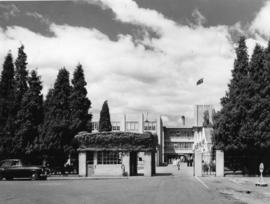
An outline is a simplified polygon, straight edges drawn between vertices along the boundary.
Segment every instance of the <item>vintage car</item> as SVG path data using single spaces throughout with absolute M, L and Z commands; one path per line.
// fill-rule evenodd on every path
M 19 159 L 8 159 L 6 160 L 0 161 L 0 180 L 4 178 L 7 180 L 10 180 L 14 178 L 31 178 L 32 180 L 43 179 L 43 180 L 47 179 L 47 174 L 44 168 L 37 166 L 31 166 L 23 164 L 23 162 Z

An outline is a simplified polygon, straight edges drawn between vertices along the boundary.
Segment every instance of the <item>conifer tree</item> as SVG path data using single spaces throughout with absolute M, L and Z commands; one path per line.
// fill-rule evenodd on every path
M 35 146 L 34 142 L 39 134 L 38 130 L 40 125 L 43 121 L 43 97 L 41 93 L 42 89 L 42 83 L 40 80 L 40 76 L 38 76 L 36 71 L 32 71 L 30 76 L 28 80 L 29 88 L 23 96 L 21 103 L 21 107 L 18 112 L 15 123 L 16 129 L 14 145 L 16 149 L 17 154 L 21 154 L 22 155 L 27 154 L 31 154 L 34 150 L 34 146 Z
M 15 62 L 15 68 L 16 66 L 15 73 L 15 108 L 14 113 L 16 114 L 20 107 L 23 95 L 24 95 L 28 88 L 27 83 L 28 74 L 27 67 L 27 56 L 24 51 L 24 46 L 22 45 L 18 50 L 18 56 Z
M 70 98 L 71 121 L 70 128 L 72 139 L 78 132 L 82 131 L 86 131 L 91 132 L 91 128 L 90 130 L 87 125 L 91 119 L 91 114 L 88 113 L 90 106 L 91 108 L 91 103 L 89 99 L 87 97 L 87 91 L 85 87 L 87 84 L 85 80 L 84 73 L 82 66 L 79 64 L 75 70 L 73 76 L 72 83 L 73 87 L 72 88 L 72 92 Z
M 106 131 L 111 131 L 112 129 L 111 120 L 110 122 L 110 117 L 109 108 L 107 100 L 103 103 L 102 109 L 100 113 L 99 127 L 99 131 L 101 132 Z
M 59 70 L 56 81 L 54 85 L 53 91 L 50 92 L 51 95 L 48 102 L 48 97 L 45 106 L 45 113 L 44 124 L 42 130 L 42 136 L 44 139 L 45 146 L 48 153 L 55 158 L 54 162 L 58 161 L 59 163 L 63 163 L 65 159 L 65 155 L 66 151 L 69 147 L 69 143 L 70 133 L 69 129 L 70 123 L 70 115 L 69 102 L 71 89 L 69 81 L 69 72 L 64 68 Z
M 50 110 L 53 104 L 53 93 L 54 89 L 52 87 L 48 92 L 46 98 L 44 102 L 43 111 L 44 111 L 43 113 L 44 117 L 43 122 L 40 126 L 39 129 L 39 137 L 35 139 L 34 145 L 34 150 L 42 154 L 46 154 L 47 152 L 47 148 L 45 139 L 47 139 L 45 135 L 50 134 L 46 132 L 48 131 L 52 121 L 53 116 L 51 114 Z
M 229 87 L 229 93 L 221 100 L 222 107 L 221 111 L 218 113 L 214 123 L 214 143 L 216 148 L 224 149 L 227 157 L 234 156 L 237 160 L 238 165 L 246 172 L 253 173 L 257 173 L 258 169 L 257 168 L 260 162 L 264 162 L 266 166 L 270 165 L 268 157 L 270 150 L 270 102 L 270 46 L 270 42 L 268 47 L 265 51 L 261 46 L 256 45 L 249 64 L 245 44 L 243 43 L 243 39 L 240 39 L 239 46 L 237 50 L 237 58 L 235 62 L 235 66 L 233 72 L 233 78 Z
M 11 129 L 7 129 L 8 123 L 8 121 L 12 121 L 12 112 L 14 104 L 14 70 L 13 59 L 11 53 L 9 53 L 6 57 L 3 65 L 3 69 L 1 74 L 0 87 L 0 153 L 8 155 L 10 151 L 10 148 L 12 148 L 12 136 Z
M 260 119 L 259 117 L 261 111 L 265 111 L 262 108 L 262 101 L 263 97 L 262 95 L 262 91 L 266 85 L 264 81 L 264 50 L 260 45 L 256 45 L 253 52 L 250 62 L 249 66 L 248 79 L 248 84 L 246 88 L 247 92 L 247 97 L 245 107 L 246 115 L 245 122 L 243 122 L 239 134 L 242 139 L 242 141 L 246 146 L 250 153 L 255 153 L 257 147 L 254 145 L 256 140 L 260 137 L 260 133 L 258 123 Z
M 239 134 L 242 126 L 241 126 L 245 121 L 247 112 L 246 111 L 246 105 L 248 98 L 247 85 L 248 87 L 248 74 L 249 64 L 247 51 L 247 47 L 245 41 L 245 37 L 241 37 L 239 41 L 238 47 L 236 49 L 236 58 L 234 64 L 234 68 L 232 71 L 232 79 L 229 85 L 229 91 L 227 92 L 225 97 L 221 99 L 222 108 L 220 112 L 216 114 L 215 118 L 214 127 L 214 134 L 213 141 L 214 139 L 215 148 L 224 150 L 231 153 L 237 152 L 241 151 L 246 148 L 246 145 Z

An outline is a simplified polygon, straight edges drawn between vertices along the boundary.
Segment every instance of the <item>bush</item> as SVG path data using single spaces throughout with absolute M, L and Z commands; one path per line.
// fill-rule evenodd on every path
M 96 133 L 80 132 L 79 134 L 75 136 L 75 138 L 78 142 L 79 148 L 82 149 L 90 148 L 95 149 L 101 149 L 113 151 L 113 150 L 118 151 L 118 150 L 139 151 L 154 151 L 156 150 L 157 142 L 157 136 L 152 134 L 149 132 L 144 133 L 118 132 L 100 132 Z

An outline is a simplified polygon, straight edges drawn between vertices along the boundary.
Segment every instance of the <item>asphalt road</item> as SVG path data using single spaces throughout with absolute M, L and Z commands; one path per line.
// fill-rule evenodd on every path
M 18 180 L 10 181 L 0 181 L 0 204 L 56 204 L 124 204 L 128 203 L 137 204 L 151 203 L 156 204 L 174 204 L 178 203 L 185 204 L 230 204 L 236 202 L 228 200 L 213 189 L 208 188 L 201 183 L 195 178 L 185 173 L 180 171 L 180 173 L 174 169 L 163 169 L 163 173 L 169 171 L 175 175 L 160 174 L 159 176 L 146 178 L 144 177 L 131 177 L 128 179 L 115 179 L 93 180 L 61 180 L 35 181 L 30 181 L 26 180 L 22 181 Z

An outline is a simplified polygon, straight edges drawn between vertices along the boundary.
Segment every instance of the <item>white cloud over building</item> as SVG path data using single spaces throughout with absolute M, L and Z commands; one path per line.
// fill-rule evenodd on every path
M 10 26 L 5 29 L 0 29 L 0 40 L 2 49 L 0 51 L 0 59 L 2 63 L 8 50 L 12 50 L 13 56 L 16 57 L 18 48 L 21 42 L 25 45 L 25 49 L 28 56 L 29 69 L 37 68 L 42 77 L 45 92 L 52 87 L 58 71 L 61 67 L 65 67 L 72 73 L 79 61 L 83 66 L 86 75 L 88 95 L 92 102 L 93 111 L 99 110 L 104 100 L 108 100 L 110 108 L 112 113 L 129 112 L 154 112 L 160 114 L 178 114 L 192 116 L 194 104 L 213 104 L 218 109 L 220 98 L 224 96 L 231 74 L 234 58 L 234 47 L 231 37 L 229 26 L 224 25 L 205 27 L 202 22 L 197 25 L 181 25 L 167 18 L 156 10 L 141 8 L 133 0 L 99 0 L 94 0 L 89 3 L 99 4 L 102 8 L 112 10 L 117 21 L 138 26 L 143 30 L 144 35 L 139 39 L 127 34 L 120 34 L 116 41 L 112 40 L 104 33 L 95 28 L 79 27 L 68 25 L 59 25 L 51 22 L 49 28 L 54 37 L 48 37 L 19 26 Z M 269 17 L 270 9 L 270 3 L 267 3 L 256 16 L 250 27 L 250 32 L 256 31 L 257 35 L 250 44 L 257 42 L 262 34 L 269 37 L 270 26 L 264 16 Z M 204 82 L 201 86 L 196 86 L 196 81 L 203 76 Z M 155 32 L 158 37 L 153 37 L 150 32 Z M 41 18 L 42 16 L 36 13 L 36 17 Z M 203 19 L 201 12 L 199 17 Z

